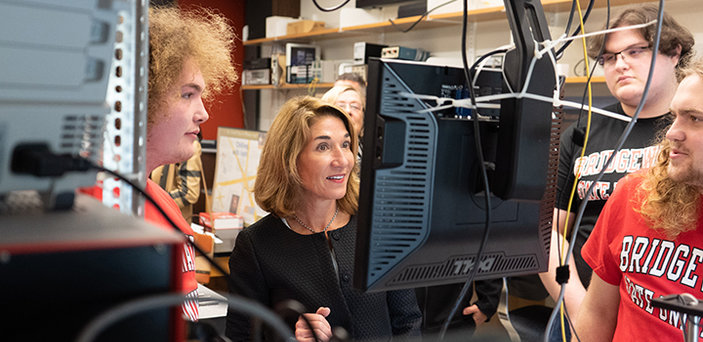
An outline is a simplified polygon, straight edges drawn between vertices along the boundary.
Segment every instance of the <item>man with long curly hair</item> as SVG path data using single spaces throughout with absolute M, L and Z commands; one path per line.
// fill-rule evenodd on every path
M 589 237 L 603 208 L 622 177 L 653 165 L 658 151 L 656 144 L 656 134 L 670 123 L 668 110 L 677 86 L 676 71 L 685 67 L 693 54 L 694 37 L 689 30 L 678 23 L 674 17 L 664 13 L 658 50 L 653 52 L 656 24 L 595 36 L 590 40 L 588 53 L 602 68 L 609 91 L 618 102 L 604 108 L 616 113 L 632 117 L 640 103 L 644 101 L 637 122 L 601 178 L 599 176 L 628 122 L 595 114 L 589 121 L 584 117 L 570 125 L 561 136 L 559 158 L 557 193 L 554 214 L 549 271 L 539 275 L 553 299 L 558 298 L 562 286 L 556 281 L 557 268 L 561 265 L 559 251 L 568 251 L 568 241 L 561 243 L 564 235 L 571 236 L 577 212 L 581 203 L 587 200 L 573 248 L 573 258 L 569 258 L 569 281 L 565 284 L 564 301 L 569 317 L 575 321 L 591 277 L 592 270 L 582 257 L 581 249 Z M 623 28 L 628 26 L 650 23 L 658 18 L 659 8 L 656 4 L 638 4 L 624 9 L 613 17 L 607 26 L 611 28 Z M 645 100 L 643 95 L 650 69 L 650 61 L 655 54 L 656 58 L 648 95 Z M 595 182 L 595 187 L 591 193 L 587 193 L 590 185 Z M 588 141 L 584 138 L 588 132 Z
M 235 36 L 226 18 L 207 9 L 182 10 L 176 7 L 156 7 L 149 10 L 149 41 L 150 49 L 146 151 L 146 175 L 150 174 L 157 166 L 185 161 L 193 155 L 195 142 L 200 131 L 200 125 L 209 119 L 203 101 L 232 85 L 237 79 L 231 56 Z M 193 321 L 198 320 L 197 285 L 195 278 L 194 250 L 191 245 L 184 243 L 184 254 L 179 267 L 183 272 L 183 290 L 189 300 L 183 305 L 183 313 L 186 319 Z M 189 240 L 193 241 L 193 232 L 174 201 L 157 183 L 147 179 L 146 191 L 177 225 Z M 147 201 L 144 216 L 147 221 L 171 228 L 169 222 Z
M 650 299 L 665 295 L 689 293 L 698 298 L 703 297 L 703 267 L 698 266 L 703 263 L 703 221 L 701 217 L 703 205 L 703 68 L 703 60 L 699 59 L 679 71 L 680 83 L 669 108 L 674 120 L 660 143 L 661 149 L 655 167 L 633 174 L 620 181 L 616 190 L 608 201 L 589 239 L 582 250 L 583 257 L 593 269 L 593 277 L 576 323 L 576 329 L 581 341 L 629 340 L 678 341 L 682 339 L 683 319 L 677 312 L 653 307 Z

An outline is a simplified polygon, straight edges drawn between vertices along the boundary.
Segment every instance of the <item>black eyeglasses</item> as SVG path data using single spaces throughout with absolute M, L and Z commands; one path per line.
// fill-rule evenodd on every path
M 648 45 L 646 46 L 635 46 L 627 48 L 618 52 L 612 53 L 603 53 L 596 59 L 597 63 L 601 65 L 610 66 L 616 63 L 618 55 L 621 55 L 625 61 L 631 61 L 636 60 L 641 57 L 652 48 Z

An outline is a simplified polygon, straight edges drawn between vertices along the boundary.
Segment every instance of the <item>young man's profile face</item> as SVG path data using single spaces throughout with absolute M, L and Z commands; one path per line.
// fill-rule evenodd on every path
M 696 186 L 703 192 L 703 95 L 703 78 L 695 73 L 686 77 L 680 84 L 672 101 L 671 111 L 675 118 L 674 122 L 667 132 L 666 137 L 672 145 L 669 157 L 668 174 L 671 179 Z
M 161 165 L 184 161 L 190 158 L 194 152 L 193 144 L 200 130 L 199 126 L 210 118 L 203 104 L 202 96 L 205 85 L 203 77 L 197 65 L 191 60 L 187 60 L 183 66 L 181 74 L 177 81 L 166 94 L 166 100 L 157 113 L 155 122 L 149 126 L 147 134 L 147 165 L 151 168 Z

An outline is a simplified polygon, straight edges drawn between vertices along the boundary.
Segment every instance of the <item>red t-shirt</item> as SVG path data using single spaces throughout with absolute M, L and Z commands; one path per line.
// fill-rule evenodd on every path
M 183 306 L 183 311 L 186 317 L 192 321 L 197 321 L 199 316 L 197 293 L 197 282 L 195 278 L 195 252 L 193 247 L 185 241 L 183 245 L 184 251 L 181 261 L 181 268 L 183 272 L 183 291 L 186 295 L 187 299 Z M 146 187 L 146 191 L 154 200 L 178 226 L 190 241 L 194 241 L 192 228 L 185 220 L 176 204 L 167 192 L 154 182 L 148 179 Z M 149 222 L 162 226 L 170 230 L 174 229 L 171 225 L 151 203 L 147 201 L 145 203 L 145 219 Z
M 606 282 L 619 287 L 620 301 L 616 328 L 612 341 L 669 341 L 678 342 L 683 340 L 681 317 L 677 312 L 656 308 L 651 305 L 651 299 L 673 294 L 689 293 L 698 298 L 703 298 L 703 220 L 699 219 L 696 229 L 681 234 L 673 240 L 665 236 L 661 231 L 652 229 L 642 217 L 632 209 L 640 207 L 645 193 L 639 187 L 643 178 L 636 174 L 625 177 L 618 184 L 616 190 L 607 202 L 592 233 L 583 248 L 582 253 L 583 257 L 597 275 Z

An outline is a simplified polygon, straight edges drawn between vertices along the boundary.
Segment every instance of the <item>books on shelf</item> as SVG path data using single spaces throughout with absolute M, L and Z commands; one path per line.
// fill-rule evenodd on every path
M 228 212 L 213 212 L 209 213 L 205 212 L 201 212 L 199 215 L 201 224 L 207 227 L 215 230 L 220 229 L 241 229 L 243 226 L 243 220 L 241 216 Z
M 204 226 L 206 231 L 210 231 L 214 233 L 216 237 L 220 239 L 221 243 L 215 243 L 214 248 L 214 253 L 230 253 L 234 246 L 238 233 L 243 229 L 243 218 L 239 215 L 228 212 L 210 212 L 212 213 L 201 212 L 199 215 L 201 224 Z

